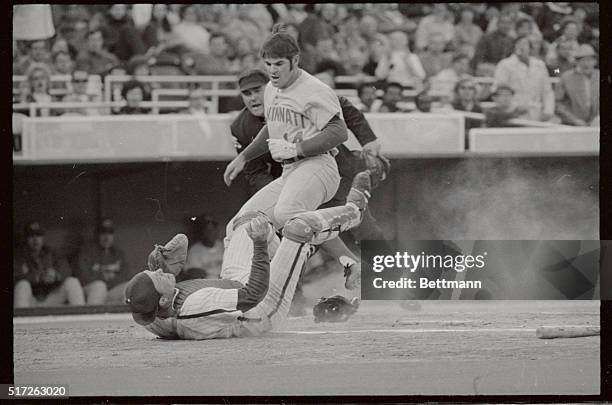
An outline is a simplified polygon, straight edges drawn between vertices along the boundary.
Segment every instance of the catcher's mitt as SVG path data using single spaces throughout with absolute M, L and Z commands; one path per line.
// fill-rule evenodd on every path
M 350 301 L 344 297 L 337 295 L 329 298 L 321 298 L 317 304 L 313 308 L 314 319 L 316 323 L 323 322 L 345 322 L 350 316 L 356 312 L 360 303 L 359 297 L 355 297 Z
M 370 170 L 372 183 L 372 189 L 377 188 L 383 180 L 384 181 L 388 177 L 390 170 L 390 163 L 388 159 L 382 156 L 374 156 L 372 153 L 362 152 L 361 155 L 365 162 L 366 168 Z

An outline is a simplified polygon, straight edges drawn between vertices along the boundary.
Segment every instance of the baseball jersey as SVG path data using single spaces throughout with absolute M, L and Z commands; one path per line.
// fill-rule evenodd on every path
M 294 144 L 313 137 L 319 133 L 336 114 L 343 118 L 339 101 L 333 90 L 315 77 L 302 70 L 300 75 L 295 82 L 285 89 L 276 88 L 269 82 L 266 86 L 264 94 L 265 117 L 270 139 L 283 139 Z
M 31 285 L 34 297 L 38 300 L 42 300 L 46 298 L 49 293 L 61 285 L 64 279 L 72 274 L 72 272 L 66 259 L 47 246 L 43 246 L 40 252 L 36 255 L 24 247 L 15 253 L 13 266 L 15 283 L 23 279 L 27 280 Z M 45 282 L 44 277 L 46 270 L 51 268 L 55 269 L 58 273 L 58 277 L 51 282 Z
M 154 322 L 143 327 L 161 338 L 200 340 L 237 336 L 241 322 L 238 318 L 244 314 L 237 309 L 238 301 L 238 290 L 244 286 L 240 282 L 228 280 L 193 279 L 177 283 L 172 305 L 177 311 L 177 316 L 165 319 L 156 318 Z
M 126 281 L 126 265 L 123 251 L 119 248 L 114 246 L 106 250 L 95 244 L 88 244 L 80 251 L 78 259 L 78 277 L 82 284 L 86 285 L 94 281 L 99 280 L 104 281 L 110 289 L 123 282 Z

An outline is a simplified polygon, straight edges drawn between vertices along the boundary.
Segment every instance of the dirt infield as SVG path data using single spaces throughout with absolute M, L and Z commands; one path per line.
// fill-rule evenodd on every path
M 137 325 L 125 314 L 31 318 L 15 318 L 14 323 L 14 349 L 15 383 L 68 383 L 71 395 L 121 396 L 212 395 L 365 395 L 534 394 L 598 394 L 600 389 L 600 337 L 544 340 L 535 338 L 535 329 L 542 325 L 599 325 L 599 301 L 465 302 L 442 302 L 424 302 L 421 312 L 403 310 L 397 302 L 364 302 L 356 315 L 344 324 L 314 324 L 311 317 L 290 318 L 282 330 L 263 337 L 206 341 L 161 341 Z

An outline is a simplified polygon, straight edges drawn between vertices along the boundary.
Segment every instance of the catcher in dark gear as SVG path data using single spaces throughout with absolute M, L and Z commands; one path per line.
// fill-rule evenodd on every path
M 360 305 L 360 301 L 358 297 L 354 297 L 351 301 L 344 297 L 338 295 L 327 298 L 321 298 L 313 308 L 314 321 L 317 323 L 322 322 L 344 322 L 348 320 L 350 316 L 356 312 Z

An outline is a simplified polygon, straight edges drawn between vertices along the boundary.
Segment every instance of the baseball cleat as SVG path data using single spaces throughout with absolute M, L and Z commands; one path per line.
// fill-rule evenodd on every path
M 174 274 L 175 276 L 179 274 L 183 268 L 186 262 L 188 246 L 188 238 L 183 234 L 177 234 L 168 242 L 164 246 L 156 245 L 148 257 L 148 264 L 149 270 L 154 271 L 161 268 L 165 272 Z
M 371 196 L 371 179 L 369 170 L 365 170 L 356 174 L 353 180 L 351 188 L 347 196 L 347 203 L 351 203 L 357 206 L 360 211 L 364 211 L 367 207 L 368 201 Z

